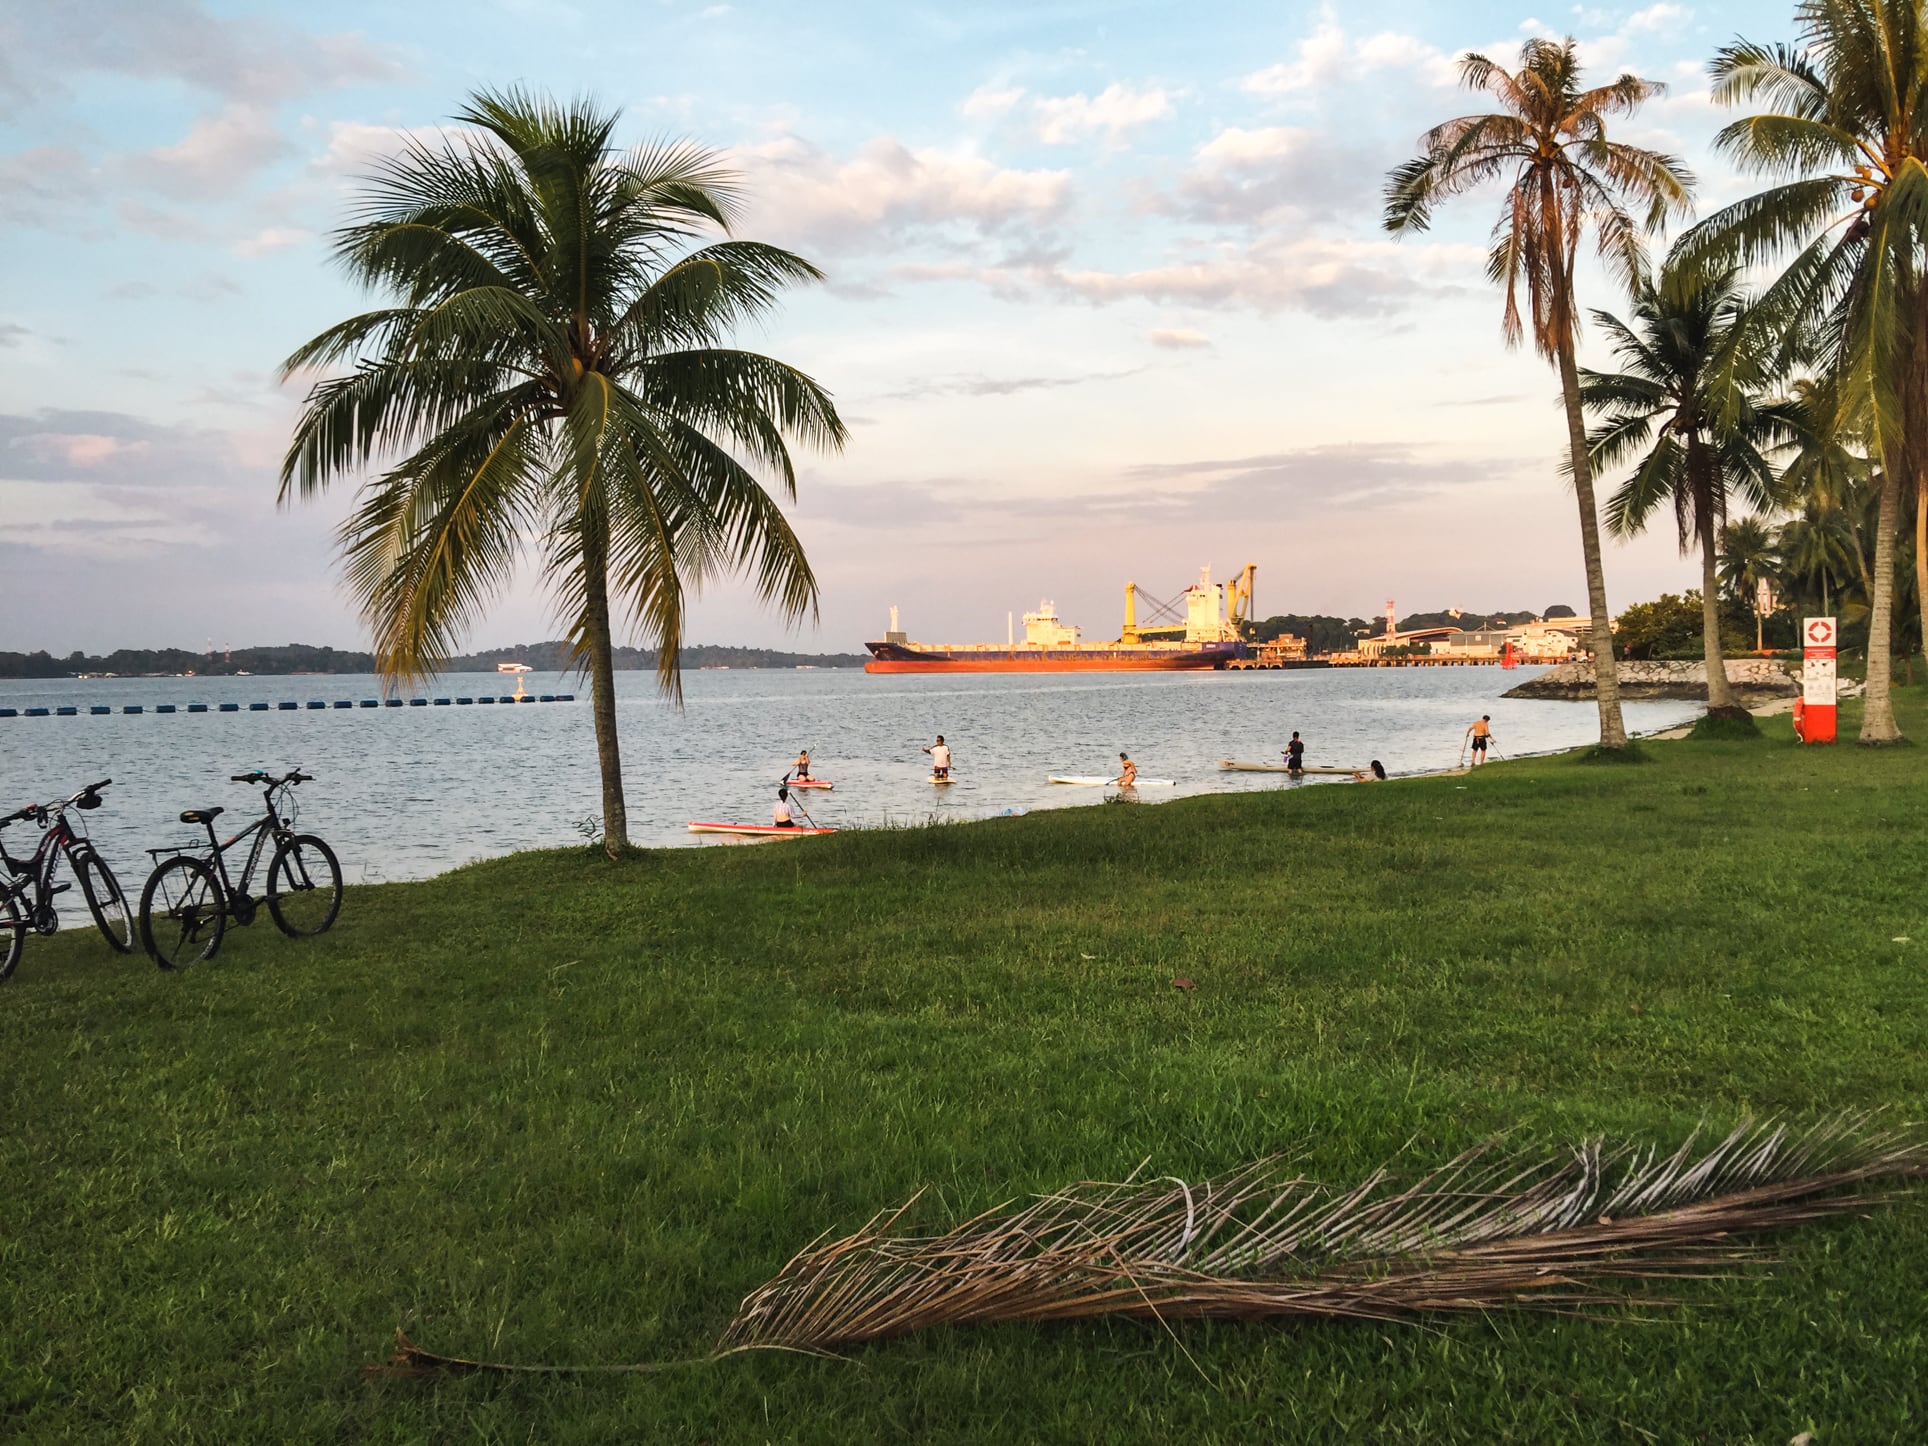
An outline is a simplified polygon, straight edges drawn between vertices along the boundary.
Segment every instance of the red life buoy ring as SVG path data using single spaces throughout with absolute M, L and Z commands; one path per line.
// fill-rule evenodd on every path
M 1806 742 L 1803 724 L 1805 712 L 1805 705 L 1804 698 L 1797 696 L 1794 701 L 1792 711 L 1793 727 L 1797 737 L 1801 742 Z

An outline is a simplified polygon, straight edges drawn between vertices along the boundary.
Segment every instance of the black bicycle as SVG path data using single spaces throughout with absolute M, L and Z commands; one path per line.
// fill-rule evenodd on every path
M 187 847 L 149 850 L 157 864 L 143 891 L 139 912 L 141 939 L 149 955 L 164 969 L 177 969 L 212 958 L 221 946 L 229 918 L 246 927 L 264 902 L 280 931 L 292 938 L 315 937 L 333 926 L 343 897 L 340 868 L 333 850 L 317 836 L 294 833 L 297 811 L 292 790 L 313 777 L 294 770 L 278 778 L 260 770 L 231 778 L 234 782 L 264 787 L 265 815 L 223 843 L 217 839 L 213 823 L 225 810 L 219 807 L 181 812 L 181 822 L 205 826 L 209 843 L 205 855 Z M 250 837 L 252 842 L 237 884 L 228 873 L 225 854 Z M 262 896 L 251 893 L 258 870 L 271 841 L 274 846 Z
M 11 976 L 21 956 L 27 928 L 51 937 L 60 926 L 53 898 L 73 886 L 55 879 L 61 859 L 65 859 L 78 881 L 94 921 L 110 945 L 118 952 L 131 953 L 133 945 L 133 920 L 119 884 L 86 835 L 68 817 L 69 810 L 90 811 L 102 805 L 100 791 L 113 781 L 104 779 L 63 800 L 28 806 L 0 819 L 0 831 L 17 822 L 32 821 L 44 829 L 38 844 L 26 859 L 10 855 L 0 840 L 0 861 L 4 862 L 5 879 L 0 879 L 0 982 Z

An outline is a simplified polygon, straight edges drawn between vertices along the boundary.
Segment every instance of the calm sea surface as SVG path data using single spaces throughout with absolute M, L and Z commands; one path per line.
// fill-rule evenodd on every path
M 855 670 L 690 672 L 682 711 L 661 700 L 648 673 L 618 673 L 619 716 L 632 835 L 642 845 L 688 845 L 690 819 L 767 822 L 775 787 L 800 746 L 837 788 L 802 800 L 819 824 L 853 826 L 983 817 L 1014 810 L 1099 804 L 1103 791 L 1049 785 L 1048 773 L 1113 774 L 1121 748 L 1138 760 L 1143 776 L 1176 779 L 1177 788 L 1143 790 L 1146 802 L 1197 792 L 1294 788 L 1280 775 L 1218 773 L 1217 759 L 1274 760 L 1294 728 L 1307 739 L 1309 763 L 1362 767 L 1376 757 L 1395 775 L 1453 766 L 1468 722 L 1490 712 L 1502 757 L 1572 747 L 1598 736 L 1593 704 L 1502 700 L 1499 694 L 1538 669 L 1448 668 L 1137 675 L 867 675 Z M 578 702 L 525 705 L 154 715 L 154 704 L 360 700 L 381 693 L 369 677 L 0 680 L 0 707 L 78 705 L 81 716 L 0 719 L 0 811 L 66 794 L 103 776 L 115 779 L 103 809 L 80 816 L 131 891 L 146 875 L 145 848 L 187 839 L 179 810 L 220 804 L 245 821 L 260 795 L 226 780 L 232 772 L 299 766 L 317 778 L 297 791 L 302 823 L 335 845 L 349 882 L 426 877 L 477 858 L 581 842 L 577 821 L 600 812 L 600 793 L 586 683 L 533 673 L 524 682 L 529 692 L 575 691 Z M 1697 705 L 1670 701 L 1626 705 L 1628 728 L 1648 732 L 1694 717 Z M 429 697 L 512 693 L 515 681 L 492 675 L 449 676 L 423 692 Z M 941 731 L 954 747 L 957 785 L 933 789 L 920 747 Z M 8 831 L 14 853 L 28 847 L 29 825 Z M 112 705 L 112 716 L 88 716 L 90 705 Z

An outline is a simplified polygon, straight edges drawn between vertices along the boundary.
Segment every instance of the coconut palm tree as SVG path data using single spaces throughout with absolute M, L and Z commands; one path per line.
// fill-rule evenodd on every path
M 790 365 L 725 344 L 736 326 L 770 312 L 784 285 L 821 279 L 809 262 L 769 244 L 722 238 L 736 214 L 736 180 L 712 152 L 684 143 L 615 150 L 616 111 L 511 92 L 478 92 L 456 118 L 467 129 L 404 147 L 369 178 L 355 222 L 336 234 L 334 253 L 350 275 L 391 301 L 324 331 L 289 357 L 283 375 L 353 364 L 312 387 L 281 470 L 281 499 L 315 497 L 333 483 L 366 475 L 341 534 L 349 586 L 372 630 L 383 676 L 398 682 L 432 673 L 527 553 L 558 601 L 576 658 L 589 675 L 602 783 L 605 846 L 612 855 L 628 842 L 614 700 L 612 613 L 635 623 L 658 650 L 660 686 L 678 697 L 685 592 L 722 573 L 747 570 L 756 591 L 792 620 L 814 613 L 818 588 L 801 545 L 760 476 L 794 498 L 793 441 L 836 449 L 846 432 L 825 389 Z
M 1786 272 L 1762 295 L 1761 304 L 1780 313 L 1785 334 L 1806 337 L 1836 388 L 1840 412 L 1866 431 L 1883 480 L 1875 535 L 1863 744 L 1900 739 L 1890 697 L 1895 550 L 1902 484 L 1928 491 L 1928 295 L 1922 257 L 1928 229 L 1928 25 L 1921 0 L 1802 0 L 1795 9 L 1800 46 L 1766 46 L 1742 40 L 1721 50 L 1712 65 L 1714 99 L 1727 104 L 1761 102 L 1764 109 L 1724 128 L 1717 144 L 1744 168 L 1781 182 L 1708 218 L 1686 240 L 1712 266 L 1755 265 L 1792 255 Z M 1917 541 L 1917 567 L 1928 566 L 1928 552 Z
M 1772 406 L 1757 400 L 1775 345 L 1754 326 L 1735 272 L 1711 273 L 1669 264 L 1658 277 L 1636 283 L 1631 324 L 1601 310 L 1592 313 L 1625 369 L 1616 373 L 1580 371 L 1582 405 L 1604 419 L 1589 438 L 1589 461 L 1599 470 L 1632 464 L 1630 476 L 1607 502 L 1607 527 L 1619 538 L 1638 534 L 1661 505 L 1672 504 L 1682 553 L 1697 549 L 1701 560 L 1704 650 L 1710 711 L 1738 707 L 1727 679 L 1721 645 L 1717 542 L 1731 495 L 1758 509 L 1775 503 L 1777 475 L 1764 453 L 1785 431 Z
M 1533 39 L 1521 46 L 1519 70 L 1511 71 L 1476 53 L 1459 60 L 1462 83 L 1497 100 L 1500 111 L 1451 119 L 1421 137 L 1422 154 L 1398 167 L 1387 180 L 1385 226 L 1394 233 L 1426 231 L 1438 202 L 1498 180 L 1507 187 L 1488 265 L 1489 277 L 1506 288 L 1503 335 L 1514 346 L 1528 334 L 1518 295 L 1525 287 L 1532 345 L 1558 369 L 1567 417 L 1570 473 L 1577 498 L 1591 614 L 1602 748 L 1622 749 L 1627 741 L 1621 713 L 1593 485 L 1575 358 L 1577 323 L 1574 271 L 1580 245 L 1589 229 L 1609 267 L 1629 282 L 1641 268 L 1641 236 L 1686 210 L 1692 178 L 1674 157 L 1610 140 L 1607 121 L 1631 114 L 1665 87 L 1627 73 L 1605 87 L 1583 89 L 1574 42 Z
M 1749 516 L 1730 521 L 1722 528 L 1718 541 L 1718 577 L 1727 595 L 1743 602 L 1753 610 L 1757 626 L 1756 652 L 1764 651 L 1764 609 L 1761 603 L 1763 583 L 1772 587 L 1780 581 L 1782 561 L 1774 532 L 1760 516 Z

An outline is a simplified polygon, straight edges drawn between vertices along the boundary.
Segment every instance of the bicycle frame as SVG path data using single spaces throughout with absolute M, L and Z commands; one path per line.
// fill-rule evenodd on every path
M 275 805 L 274 793 L 285 784 L 275 784 L 264 792 L 265 814 L 223 842 L 217 838 L 213 819 L 203 821 L 209 844 L 208 860 L 217 873 L 228 912 L 243 926 L 251 922 L 257 900 L 250 892 L 271 839 L 278 845 L 293 836 Z M 250 837 L 252 841 L 237 884 L 228 869 L 227 854 Z M 184 849 L 150 850 L 150 854 L 157 858 L 164 854 L 192 854 L 195 850 Z
M 67 818 L 64 806 L 46 810 L 51 816 L 32 852 L 26 858 L 16 858 L 5 849 L 4 835 L 0 832 L 0 856 L 10 877 L 5 890 L 14 893 L 27 908 L 28 921 L 39 933 L 50 933 L 55 923 L 52 899 L 69 886 L 56 886 L 55 879 L 59 864 L 64 856 L 73 864 L 77 850 L 91 846 L 84 836 L 76 833 Z

